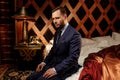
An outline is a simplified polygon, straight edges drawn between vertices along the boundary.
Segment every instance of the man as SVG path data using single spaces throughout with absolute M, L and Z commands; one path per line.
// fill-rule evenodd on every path
M 31 75 L 28 77 L 27 76 L 27 80 L 65 80 L 65 78 L 76 72 L 77 72 L 77 71 L 80 67 L 80 65 L 78 65 L 78 59 L 80 54 L 81 42 L 81 37 L 79 33 L 80 32 L 78 32 L 68 23 L 66 10 L 62 7 L 59 7 L 55 8 L 52 12 L 52 19 L 54 24 L 57 29 L 56 33 L 55 33 L 53 46 L 50 51 L 49 53 L 43 62 L 38 65 L 36 69 L 36 72 L 35 72 Z M 59 35 L 60 33 L 60 37 L 59 39 Z

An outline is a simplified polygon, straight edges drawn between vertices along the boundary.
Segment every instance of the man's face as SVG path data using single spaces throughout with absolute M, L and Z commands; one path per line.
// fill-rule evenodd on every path
M 58 10 L 52 13 L 52 19 L 55 26 L 57 28 L 63 27 L 65 24 L 64 23 L 64 19 L 65 21 L 64 15 L 61 14 L 60 10 Z

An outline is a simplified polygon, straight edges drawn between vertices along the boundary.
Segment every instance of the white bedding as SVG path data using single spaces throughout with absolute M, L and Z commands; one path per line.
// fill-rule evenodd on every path
M 112 32 L 112 36 L 104 36 L 92 38 L 90 39 L 86 38 L 82 38 L 82 44 L 80 56 L 78 60 L 78 62 L 82 67 L 85 58 L 87 57 L 89 53 L 96 52 L 97 52 L 103 49 L 104 48 L 114 45 L 120 44 L 120 33 L 114 32 Z M 78 80 L 80 73 L 81 72 L 83 67 L 79 69 L 78 72 L 77 72 L 66 79 L 67 80 Z M 46 56 L 49 52 L 52 46 L 53 41 L 52 40 L 49 42 L 51 43 L 46 46 L 45 54 Z

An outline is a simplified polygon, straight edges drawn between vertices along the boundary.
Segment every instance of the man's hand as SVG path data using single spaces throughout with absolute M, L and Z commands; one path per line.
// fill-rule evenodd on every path
M 48 79 L 49 78 L 53 77 L 53 76 L 57 75 L 56 70 L 55 72 L 54 68 L 49 68 L 43 75 L 43 77 Z
M 36 67 L 36 72 L 40 72 L 46 64 L 45 63 L 42 63 L 38 64 L 37 69 Z

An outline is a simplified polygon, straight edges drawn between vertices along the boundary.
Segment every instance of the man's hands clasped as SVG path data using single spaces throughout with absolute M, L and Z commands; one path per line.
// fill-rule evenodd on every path
M 57 74 L 54 68 L 49 68 L 48 71 L 47 69 L 43 75 L 43 77 L 48 79 L 49 78 L 53 77 L 53 76 L 57 75 Z M 40 72 L 44 67 L 46 64 L 45 63 L 42 63 L 38 64 L 38 65 L 36 69 L 36 72 Z

